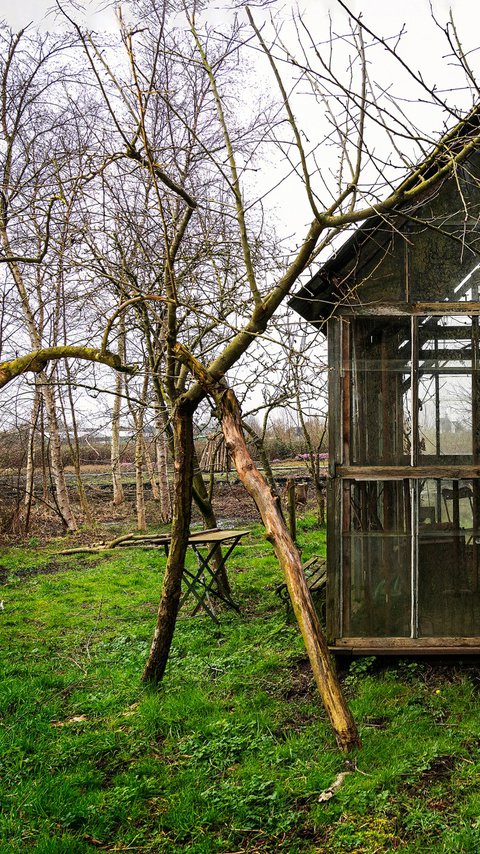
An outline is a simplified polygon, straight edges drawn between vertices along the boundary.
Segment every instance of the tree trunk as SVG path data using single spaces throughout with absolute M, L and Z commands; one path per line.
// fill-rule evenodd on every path
M 68 443 L 74 468 L 80 507 L 84 517 L 84 521 L 90 524 L 92 521 L 92 513 L 89 505 L 81 472 L 81 459 L 78 429 L 72 389 L 73 385 L 69 363 L 67 359 L 65 361 L 65 370 L 67 378 L 67 392 L 70 409 L 70 413 L 73 437 L 73 441 L 69 433 L 68 424 L 65 409 L 65 405 L 60 391 L 59 396 L 66 438 Z
M 48 504 L 49 498 L 49 484 L 47 460 L 48 448 L 45 426 L 44 405 L 42 396 L 42 403 L 40 409 L 40 426 L 41 448 L 42 485 L 42 499 L 45 504 Z
M 173 432 L 168 411 L 164 400 L 162 390 L 154 372 L 153 377 L 153 384 L 157 397 L 158 404 L 157 413 L 157 429 L 159 434 L 165 442 L 165 464 L 163 470 L 165 474 L 165 481 L 159 476 L 160 484 L 165 483 L 168 497 L 168 504 L 163 505 L 171 509 L 170 494 L 168 487 L 167 456 L 167 447 L 170 447 L 171 453 L 174 457 L 174 447 Z M 217 528 L 217 521 L 200 468 L 196 452 L 194 447 L 193 452 L 193 498 L 202 516 L 205 528 Z M 226 570 L 224 566 L 218 577 L 218 591 L 227 597 L 231 595 L 231 590 Z M 212 567 L 217 568 L 222 558 L 222 552 L 219 545 L 212 556 Z M 171 521 L 168 518 L 161 521 Z
M 142 681 L 159 683 L 164 674 L 174 632 L 181 593 L 181 585 L 190 528 L 192 493 L 193 463 L 193 413 L 191 407 L 185 405 L 180 398 L 175 405 L 173 415 L 174 475 L 173 514 L 170 549 L 167 561 L 161 598 L 158 611 L 156 626 L 148 659 L 143 672 Z
M 134 459 L 135 467 L 136 503 L 137 525 L 138 530 L 146 530 L 145 503 L 143 476 L 144 449 L 143 428 L 143 420 L 142 413 L 137 413 L 135 419 L 136 434 L 135 437 L 135 455 Z
M 314 479 L 314 484 L 317 506 L 317 516 L 319 525 L 325 525 L 325 496 L 323 487 L 320 482 L 318 474 Z
M 273 472 L 268 455 L 265 449 L 264 440 L 264 433 L 261 437 L 256 431 L 256 430 L 246 423 L 242 422 L 243 429 L 246 430 L 251 437 L 254 443 L 258 453 L 265 473 L 265 477 L 273 493 L 277 495 L 277 489 Z
M 121 374 L 117 373 L 115 382 L 116 386 L 112 414 L 111 456 L 111 463 L 113 494 L 113 505 L 118 506 L 124 503 L 124 494 L 121 476 L 120 459 L 120 417 L 121 395 L 123 380 Z
M 296 487 L 294 479 L 288 479 L 286 487 L 288 518 L 288 526 L 290 535 L 293 542 L 296 542 Z
M 118 506 L 124 503 L 124 492 L 122 483 L 120 459 L 120 421 L 122 396 L 124 385 L 124 380 L 123 376 L 120 372 L 116 372 L 115 381 L 115 393 L 112 410 L 111 435 L 111 463 L 113 494 L 113 505 Z M 118 343 L 118 354 L 123 364 L 125 361 L 125 326 L 123 314 L 119 321 L 120 329 Z
M 160 498 L 159 486 L 157 480 L 155 466 L 152 460 L 149 447 L 143 433 L 143 450 L 145 462 L 149 480 L 151 485 L 152 495 L 153 500 L 159 502 Z
M 50 437 L 50 456 L 51 468 L 55 491 L 57 506 L 66 527 L 70 530 L 77 530 L 77 525 L 70 504 L 63 466 L 61 447 L 61 440 L 57 417 L 54 393 L 45 376 L 40 374 L 41 380 L 42 393 L 45 404 Z
M 157 475 L 159 485 L 160 507 L 160 518 L 161 522 L 166 523 L 170 522 L 172 513 L 170 491 L 168 477 L 168 444 L 166 430 L 163 424 L 161 416 L 157 409 L 156 424 L 157 433 L 155 446 L 156 450 Z
M 228 389 L 221 396 L 221 406 L 222 428 L 239 476 L 258 508 L 267 532 L 267 539 L 272 543 L 275 553 L 284 573 L 294 612 L 302 634 L 317 685 L 336 736 L 338 745 L 344 752 L 360 745 L 360 738 L 354 721 L 346 704 L 330 658 L 329 653 L 304 575 L 299 554 L 288 532 L 280 510 L 278 498 L 274 496 L 265 480 L 255 465 L 248 450 L 242 430 L 239 405 L 232 390 Z
M 41 403 L 41 395 L 38 388 L 36 386 L 32 409 L 28 440 L 28 444 L 26 466 L 26 482 L 24 503 L 27 509 L 27 516 L 30 516 L 30 509 L 34 499 L 34 480 L 35 458 L 35 436 L 37 429 L 37 423 L 40 411 Z
M 50 434 L 50 459 L 52 475 L 54 483 L 56 503 L 58 510 L 67 529 L 76 530 L 77 525 L 71 508 L 64 474 L 61 451 L 61 442 L 57 416 L 54 392 L 44 371 L 38 373 L 37 384 L 41 388 Z M 36 350 L 41 348 L 41 323 L 37 326 L 35 314 L 32 308 L 19 265 L 16 261 L 10 261 L 9 266 L 20 297 L 32 348 Z M 6 257 L 12 256 L 6 225 L 6 219 L 0 225 L 0 237 Z

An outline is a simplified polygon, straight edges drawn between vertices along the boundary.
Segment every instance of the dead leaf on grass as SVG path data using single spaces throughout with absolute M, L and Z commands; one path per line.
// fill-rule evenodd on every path
M 54 727 L 62 727 L 66 726 L 70 724 L 78 723 L 87 721 L 86 715 L 77 715 L 63 721 L 51 721 L 51 725 Z
M 123 716 L 129 716 L 134 715 L 136 711 L 139 706 L 139 702 L 135 702 L 129 706 L 123 713 Z

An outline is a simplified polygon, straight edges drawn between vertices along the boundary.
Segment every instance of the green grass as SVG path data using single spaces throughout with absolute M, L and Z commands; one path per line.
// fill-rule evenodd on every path
M 273 589 L 281 581 L 271 550 L 258 531 L 230 559 L 231 582 L 243 616 L 224 610 L 219 627 L 204 616 L 180 616 L 165 680 L 159 692 L 143 687 L 139 680 L 153 628 L 164 558 L 151 551 L 120 551 L 106 555 L 57 557 L 61 544 L 1 551 L 0 566 L 9 572 L 0 594 L 6 608 L 0 612 L 0 763 L 0 852 L 34 851 L 49 854 L 99 851 L 176 852 L 335 852 L 476 852 L 480 850 L 480 723 L 478 695 L 480 673 L 471 663 L 446 665 L 406 661 L 384 665 L 370 658 L 354 662 L 343 683 L 363 737 L 363 749 L 351 758 L 357 767 L 330 801 L 322 803 L 317 798 L 345 767 L 315 690 L 296 627 L 287 620 Z M 325 549 L 325 532 L 316 530 L 311 517 L 298 526 L 304 559 Z

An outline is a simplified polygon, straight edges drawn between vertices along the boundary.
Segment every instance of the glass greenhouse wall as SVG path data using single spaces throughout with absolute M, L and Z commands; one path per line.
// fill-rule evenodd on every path
M 363 223 L 289 303 L 310 322 L 327 331 L 329 355 L 329 451 L 327 555 L 327 626 L 330 643 L 336 648 L 369 649 L 480 650 L 480 151 L 474 150 L 452 178 L 440 182 L 413 208 L 396 211 L 392 218 L 373 217 Z
M 480 636 L 480 424 L 480 318 L 475 314 L 444 314 L 344 317 L 336 326 L 342 358 L 341 370 L 337 373 L 342 415 L 337 428 L 336 457 L 342 459 L 335 472 L 340 484 L 333 523 L 341 533 L 336 549 L 335 572 L 340 571 L 333 602 L 336 614 L 332 634 L 337 638 L 463 638 Z

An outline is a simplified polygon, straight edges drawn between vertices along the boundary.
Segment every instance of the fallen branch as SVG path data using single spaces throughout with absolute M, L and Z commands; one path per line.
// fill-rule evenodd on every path
M 126 534 L 117 537 L 110 541 L 94 543 L 90 545 L 81 546 L 60 551 L 59 555 L 66 555 L 82 553 L 96 553 L 113 549 L 119 547 L 130 547 L 138 546 L 150 548 L 158 548 L 169 543 L 170 539 L 170 535 L 162 534 L 157 535 L 153 534 Z
M 343 784 L 345 779 L 348 775 L 354 772 L 351 770 L 347 770 L 339 773 L 334 781 L 330 787 L 326 789 L 319 795 L 318 800 L 320 802 L 325 802 L 329 800 L 334 796 L 336 792 Z

